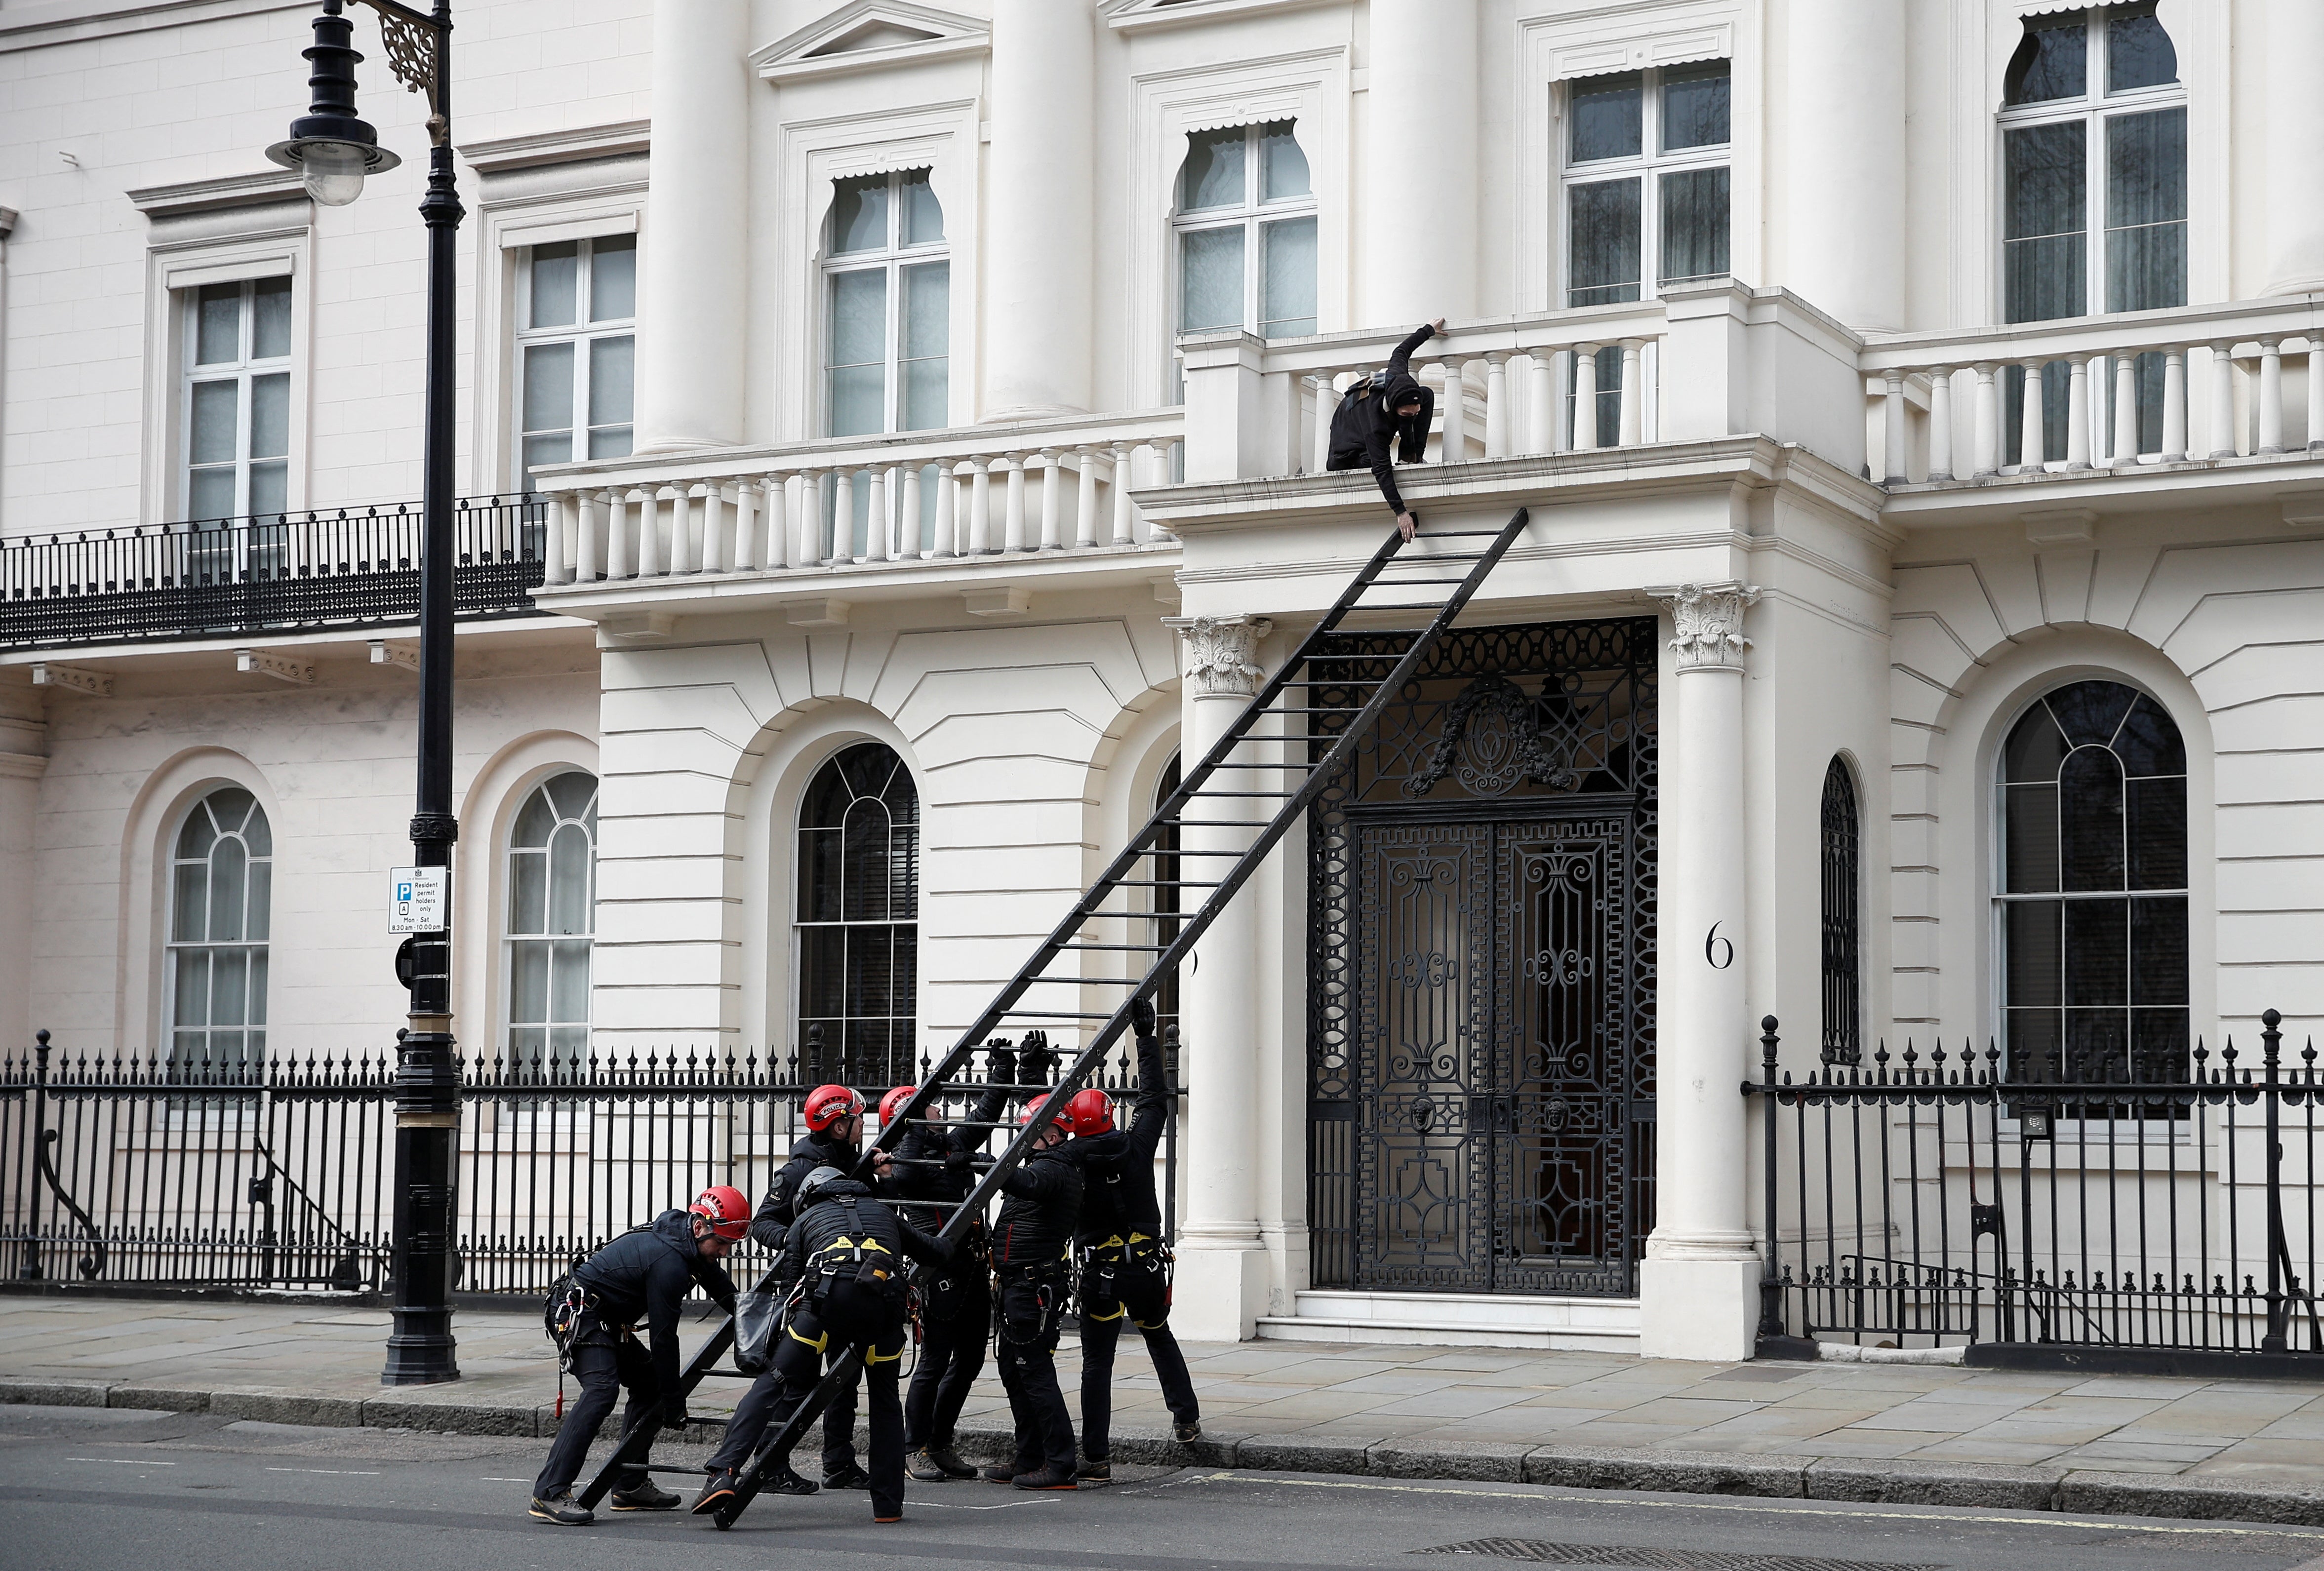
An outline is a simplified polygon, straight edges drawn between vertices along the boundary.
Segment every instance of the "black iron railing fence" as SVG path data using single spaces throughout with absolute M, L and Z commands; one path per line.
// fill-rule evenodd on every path
M 31 1053 L 0 1057 L 0 1279 L 78 1285 L 373 1291 L 385 1288 L 394 1198 L 392 1191 L 395 1053 L 228 1064 L 146 1057 L 83 1058 L 54 1051 L 44 1031 Z M 576 1255 L 716 1183 L 731 1183 L 756 1199 L 804 1130 L 798 1111 L 805 1092 L 823 1081 L 822 1043 L 807 1040 L 794 1056 L 691 1051 L 597 1053 L 576 1061 L 495 1054 L 464 1065 L 456 1199 L 457 1290 L 466 1292 L 538 1294 Z M 1135 1067 L 1123 1058 L 1098 1081 L 1120 1097 L 1135 1086 Z M 1176 1116 L 1165 1145 L 1165 1196 L 1176 1194 Z M 748 1244 L 738 1248 L 737 1278 L 764 1269 Z M 929 1116 L 965 1117 L 965 1095 Z M 858 1087 L 873 1102 L 889 1088 L 874 1082 Z
M 0 540 L 0 648 L 36 648 L 189 639 L 347 625 L 413 623 L 418 620 L 421 520 L 417 501 Z M 540 583 L 549 502 L 538 495 L 461 498 L 456 518 L 455 612 L 464 620 L 533 614 L 529 592 Z
M 1812 1337 L 1906 1347 L 1975 1344 L 2267 1353 L 2324 1353 L 2317 1302 L 2319 1122 L 2324 1087 L 2312 1042 L 2287 1061 L 2277 1012 L 2266 1012 L 2257 1054 L 2199 1044 L 2167 1066 L 2163 1055 L 2068 1055 L 2054 1076 L 2016 1079 L 1998 1048 L 1877 1052 L 1868 1066 L 1828 1064 L 1798 1080 L 1778 1069 L 1776 1020 L 1764 1020 L 1762 1077 L 1742 1089 L 1761 1104 L 1766 1215 L 1772 1217 L 1759 1331 L 1763 1350 L 1789 1351 L 1779 1339 Z

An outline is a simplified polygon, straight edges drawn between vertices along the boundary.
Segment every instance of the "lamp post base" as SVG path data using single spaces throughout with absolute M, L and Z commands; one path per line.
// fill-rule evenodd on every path
M 451 1311 L 448 1306 L 429 1307 L 397 1305 L 391 1309 L 394 1326 L 387 1343 L 387 1363 L 380 1380 L 383 1386 L 432 1384 L 461 1379 L 456 1361 L 456 1341 L 451 1328 Z

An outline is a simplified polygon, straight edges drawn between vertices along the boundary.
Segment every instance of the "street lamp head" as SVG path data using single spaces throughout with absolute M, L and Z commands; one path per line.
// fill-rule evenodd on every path
M 395 168 L 401 160 L 377 144 L 374 128 L 355 115 L 355 65 L 364 58 L 351 47 L 352 23 L 340 12 L 340 0 L 326 0 L 326 10 L 313 20 L 315 43 L 302 53 L 311 64 L 309 113 L 292 121 L 289 138 L 266 149 L 268 158 L 281 166 L 299 170 L 309 195 L 318 204 L 337 207 L 353 202 L 360 194 L 365 176 Z

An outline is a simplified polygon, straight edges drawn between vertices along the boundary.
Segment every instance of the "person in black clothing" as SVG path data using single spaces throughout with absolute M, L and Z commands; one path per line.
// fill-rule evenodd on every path
M 1391 446 L 1398 447 L 1403 463 L 1422 462 L 1434 407 L 1433 394 L 1409 372 L 1409 360 L 1413 352 L 1444 327 L 1442 317 L 1419 328 L 1396 347 L 1385 372 L 1348 392 L 1333 415 L 1326 469 L 1336 472 L 1369 466 L 1406 541 L 1414 537 L 1415 523 L 1394 479 Z
M 863 1185 L 826 1166 L 814 1170 L 794 1192 L 798 1212 L 773 1271 L 779 1283 L 797 1285 L 771 1367 L 753 1383 L 729 1422 L 725 1439 L 705 1465 L 710 1476 L 692 1510 L 705 1515 L 733 1496 L 738 1477 L 770 1427 L 779 1427 L 812 1392 L 828 1359 L 859 1350 L 869 1393 L 871 1438 L 869 1484 L 876 1522 L 901 1520 L 904 1482 L 904 1444 L 898 1377 L 906 1343 L 905 1257 L 941 1265 L 949 1255 L 946 1247 L 897 1217 Z
M 658 1404 L 660 1427 L 680 1430 L 687 1421 L 678 1336 L 680 1302 L 696 1284 L 731 1315 L 737 1291 L 720 1262 L 743 1233 L 746 1200 L 732 1188 L 716 1186 L 699 1196 L 688 1211 L 673 1210 L 607 1243 L 574 1271 L 563 1303 L 569 1307 L 569 1332 L 561 1340 L 582 1393 L 562 1422 L 532 1492 L 529 1514 L 562 1525 L 586 1525 L 595 1514 L 573 1500 L 570 1487 L 619 1388 L 628 1389 L 625 1432 Z M 668 1510 L 679 1503 L 678 1497 L 653 1485 L 641 1456 L 610 1497 L 616 1511 Z M 648 1345 L 641 1346 L 633 1328 L 642 1318 L 649 1328 Z
M 982 1217 L 973 1218 L 947 1265 L 920 1274 L 919 1348 L 905 1405 L 908 1474 L 917 1481 L 931 1483 L 977 1475 L 953 1450 L 954 1432 L 963 1407 L 983 1364 L 991 1328 L 990 1236 Z M 897 1171 L 891 1186 L 900 1200 L 964 1201 L 974 1185 L 976 1156 L 985 1146 L 1019 1073 L 1019 1055 L 1012 1045 L 998 1039 L 988 1046 L 988 1087 L 964 1124 L 950 1126 L 914 1119 L 894 1146 Z M 1026 1037 L 1024 1061 L 1028 1077 L 1043 1085 L 1055 1058 L 1039 1032 Z M 905 1203 L 901 1216 L 926 1233 L 937 1233 L 950 1217 L 948 1208 Z M 896 1087 L 881 1103 L 883 1125 L 908 1102 L 916 1087 Z
M 1036 1148 L 1001 1184 L 1005 1198 L 993 1228 L 991 1247 L 999 1320 L 998 1366 L 1010 1403 L 1014 1430 L 1014 1462 L 983 1469 L 985 1479 L 1025 1489 L 1075 1489 L 1075 1440 L 1071 1416 L 1059 1387 L 1054 1361 L 1069 1283 L 1067 1255 L 1080 1209 L 1083 1190 L 1082 1172 L 1063 1149 L 1067 1131 L 1054 1121 L 1042 1130 Z M 1037 1101 L 1024 1115 L 1029 1122 L 1043 1105 Z
M 1103 1091 L 1093 1089 L 1077 1093 L 1068 1111 L 1075 1135 L 1068 1149 L 1081 1169 L 1085 1187 L 1076 1238 L 1080 1266 L 1083 1479 L 1110 1481 L 1111 1384 L 1116 1344 L 1126 1319 L 1142 1334 L 1180 1443 L 1200 1438 L 1199 1408 L 1186 1362 L 1167 1321 L 1171 1305 L 1170 1258 L 1155 1185 L 1154 1157 L 1167 1119 L 1168 1089 L 1152 1005 L 1140 998 L 1130 1006 L 1139 1070 L 1139 1089 L 1129 1129 L 1113 1129 L 1111 1104 Z
M 794 1216 L 797 1191 L 807 1177 L 818 1167 L 829 1166 L 853 1176 L 861 1161 L 863 1098 L 848 1087 L 833 1084 L 814 1089 L 804 1102 L 801 1112 L 810 1132 L 795 1144 L 788 1160 L 775 1175 L 752 1219 L 750 1236 L 771 1250 L 780 1250 Z M 853 1442 L 857 1390 L 852 1384 L 834 1400 L 825 1415 L 822 1456 L 822 1485 L 830 1488 L 861 1488 L 869 1477 L 857 1464 Z M 889 1172 L 889 1157 L 883 1153 L 876 1159 L 876 1172 L 882 1178 Z

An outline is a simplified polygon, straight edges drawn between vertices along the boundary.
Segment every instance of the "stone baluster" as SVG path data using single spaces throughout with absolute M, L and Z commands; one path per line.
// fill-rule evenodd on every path
M 961 554 L 958 532 L 960 522 L 957 513 L 958 487 L 952 461 L 938 459 L 935 466 L 934 482 L 936 486 L 934 539 L 927 554 L 929 558 L 952 558 Z
M 584 491 L 576 496 L 576 521 L 575 563 L 575 575 L 577 582 L 595 582 L 601 575 L 601 554 L 599 541 L 599 510 L 603 497 L 601 492 Z
M 1131 446 L 1126 443 L 1115 443 L 1111 447 L 1111 458 L 1110 475 L 1112 519 L 1111 543 L 1119 547 L 1134 544 L 1134 513 L 1130 498 L 1131 480 Z
M 824 561 L 824 545 L 826 536 L 821 515 L 821 482 L 823 471 L 810 468 L 801 471 L 796 477 L 799 485 L 794 512 L 798 547 L 795 565 L 801 567 L 818 567 Z
M 866 531 L 864 551 L 859 561 L 884 562 L 891 559 L 890 540 L 892 531 L 888 505 L 890 487 L 888 470 L 883 466 L 874 465 L 868 470 L 866 501 Z
M 2174 346 L 2164 351 L 2163 404 L 2161 456 L 2163 463 L 2179 463 L 2186 459 L 2188 421 L 2185 354 L 2183 348 Z
M 2024 378 L 2021 404 L 2019 473 L 2039 473 L 2044 467 L 2046 437 L 2042 381 L 2044 362 L 2034 360 L 2024 363 Z
M 2066 468 L 2069 472 L 2086 471 L 2092 467 L 2092 413 L 2089 395 L 2092 377 L 2101 374 L 2101 358 L 2069 357 L 2069 375 Z
M 761 519 L 761 477 L 750 476 L 737 481 L 733 501 L 734 515 L 729 565 L 735 571 L 755 571 L 761 566 L 763 559 L 759 528 Z
M 2258 426 L 2256 453 L 2265 455 L 2282 454 L 2286 450 L 2283 433 L 2281 340 L 2277 338 L 2261 339 Z
M 1005 468 L 1005 478 L 1002 550 L 1007 553 L 1021 553 L 1027 549 L 1025 516 L 1024 454 L 1010 453 L 1002 455 L 995 461 Z
M 702 504 L 701 569 L 706 573 L 729 571 L 733 565 L 735 543 L 733 526 L 728 518 L 729 503 L 724 482 L 714 481 L 704 486 Z
M 770 474 L 764 483 L 765 515 L 762 527 L 765 544 L 764 567 L 772 570 L 788 569 L 792 560 L 790 532 L 792 476 L 784 473 Z
M 634 556 L 631 547 L 632 534 L 631 524 L 632 502 L 637 493 L 617 490 L 608 493 L 609 510 L 606 575 L 609 580 L 622 580 L 632 576 L 634 570 Z
M 2226 341 L 2209 345 L 2212 374 L 2212 390 L 2209 456 L 2215 459 L 2237 455 L 2238 445 L 2236 428 L 2232 344 Z
M 1438 462 L 1443 464 L 1465 461 L 1467 455 L 1467 420 L 1462 359 L 1448 354 L 1438 361 L 1443 372 L 1443 390 L 1440 399 L 1441 429 Z
M 635 560 L 637 576 L 642 579 L 660 577 L 664 572 L 660 519 L 661 506 L 669 489 L 641 488 L 635 494 L 639 500 L 638 548 Z
M 924 541 L 923 516 L 932 510 L 933 499 L 924 495 L 925 478 L 923 464 L 907 464 L 901 467 L 899 501 L 898 506 L 898 559 L 902 560 L 924 559 L 934 554 L 933 541 Z
M 1594 450 L 1599 446 L 1597 410 L 1597 347 L 1584 343 L 1574 347 L 1573 374 L 1574 385 L 1572 449 L 1576 451 Z
M 1096 547 L 1099 519 L 1098 474 L 1099 454 L 1096 448 L 1084 447 L 1074 451 L 1077 465 L 1074 544 L 1077 548 L 1091 548 Z
M 991 464 L 999 461 L 971 460 L 964 463 L 971 474 L 971 493 L 968 556 L 981 556 L 992 553 L 996 549 L 992 538 L 991 513 Z
M 852 565 L 854 560 L 853 541 L 853 494 L 856 473 L 853 465 L 844 465 L 834 470 L 833 509 L 829 527 L 828 564 L 835 569 Z
M 2307 335 L 2306 444 L 2310 453 L 2324 448 L 2324 334 Z
M 1929 481 L 1950 481 L 1955 477 L 1952 420 L 1952 372 L 1949 366 L 1929 367 L 1930 389 L 1930 438 L 1928 476 Z
M 573 492 L 557 492 L 549 498 L 549 514 L 543 537 L 543 584 L 558 584 L 569 582 L 568 556 L 566 546 L 567 528 L 574 513 Z
M 1323 473 L 1327 468 L 1331 437 L 1331 424 L 1337 404 L 1334 375 L 1329 372 L 1304 379 L 1305 384 L 1312 390 L 1314 412 L 1309 473 Z
M 1046 553 L 1063 549 L 1060 484 L 1060 449 L 1046 446 L 1038 451 L 1038 455 L 1041 467 L 1042 485 L 1039 516 L 1039 548 Z
M 666 571 L 672 575 L 695 572 L 696 565 L 692 537 L 693 508 L 692 488 L 683 485 L 665 487 L 662 495 L 669 503 L 670 528 Z
M 1884 455 L 1883 484 L 1893 485 L 1907 483 L 1907 434 L 1905 412 L 1904 372 L 1900 368 L 1888 370 L 1884 376 Z M 1628 403 L 1628 389 L 1626 385 L 1624 402 Z
M 1981 477 L 1997 473 L 2003 447 L 2000 438 L 2001 402 L 1997 383 L 1997 366 L 1985 362 L 1973 367 L 1977 381 L 1973 390 L 1972 411 L 1973 435 L 1973 476 Z
M 1549 454 L 1558 449 L 1556 411 L 1557 408 L 1555 359 L 1552 354 L 1536 350 L 1528 356 L 1529 393 L 1526 451 L 1530 454 Z
M 1486 354 L 1487 370 L 1485 424 L 1486 457 L 1491 459 L 1510 456 L 1508 384 L 1506 367 L 1509 355 L 1508 352 L 1493 351 Z
M 1618 442 L 1624 446 L 1638 446 L 1643 440 L 1643 383 L 1642 358 L 1643 341 L 1636 339 L 1622 340 L 1621 380 L 1618 400 Z
M 2139 444 L 2135 377 L 2136 354 L 2126 353 L 2113 357 L 2114 381 L 2111 459 L 2116 466 L 2135 465 L 2138 460 Z

